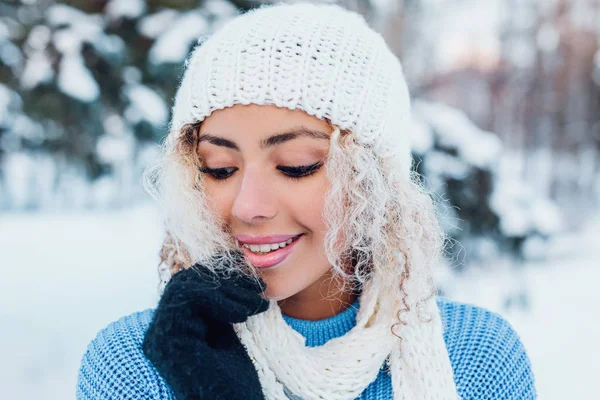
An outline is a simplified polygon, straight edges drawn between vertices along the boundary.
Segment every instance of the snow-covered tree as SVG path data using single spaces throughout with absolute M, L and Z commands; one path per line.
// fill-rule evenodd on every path
M 67 2 L 27 1 L 0 4 L 3 16 L 0 20 L 0 80 L 6 93 L 3 103 L 8 104 L 6 120 L 18 120 L 16 108 L 38 128 L 30 133 L 34 140 L 14 129 L 2 128 L 0 147 L 0 161 L 8 177 L 13 164 L 7 153 L 21 154 L 35 166 L 34 154 L 46 154 L 62 172 L 48 183 L 48 191 L 55 194 L 54 206 L 85 206 L 126 204 L 141 193 L 138 183 L 140 172 L 156 151 L 155 145 L 165 135 L 170 112 L 168 105 L 175 92 L 185 58 L 200 37 L 210 34 L 216 26 L 237 13 L 236 5 L 225 0 L 155 2 L 140 0 L 117 0 L 90 2 L 72 0 Z M 8 181 L 6 177 L 0 183 L 5 194 L 0 206 L 9 207 L 27 206 L 35 208 L 42 206 L 38 193 L 31 186 L 25 202 L 8 201 Z M 91 181 L 92 189 L 68 189 L 74 174 L 80 182 Z M 248 8 L 248 3 L 238 1 L 238 6 Z M 60 194 L 64 190 L 78 194 Z M 39 175 L 32 166 L 32 175 Z
M 562 216 L 555 204 L 542 194 L 537 192 L 510 169 L 510 158 L 503 153 L 503 146 L 496 134 L 481 130 L 461 112 L 445 105 L 418 100 L 414 105 L 414 119 L 411 131 L 416 170 L 422 175 L 425 185 L 437 195 L 445 230 L 454 241 L 450 243 L 448 255 L 459 268 L 474 262 L 484 263 L 502 254 L 510 254 L 516 264 L 526 258 L 543 258 L 544 242 L 562 229 Z

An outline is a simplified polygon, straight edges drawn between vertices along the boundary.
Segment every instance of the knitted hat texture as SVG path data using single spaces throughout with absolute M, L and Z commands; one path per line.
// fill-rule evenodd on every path
M 400 63 L 379 34 L 369 28 L 362 16 L 334 5 L 296 4 L 267 6 L 251 11 L 230 21 L 192 52 L 188 60 L 186 69 L 175 99 L 170 135 L 167 139 L 167 144 L 175 142 L 178 132 L 185 124 L 202 121 L 214 111 L 239 104 L 273 105 L 290 109 L 300 109 L 320 119 L 326 118 L 343 130 L 350 130 L 360 144 L 371 146 L 378 156 L 388 160 L 392 168 L 407 177 L 411 163 L 408 129 L 410 112 L 409 94 Z

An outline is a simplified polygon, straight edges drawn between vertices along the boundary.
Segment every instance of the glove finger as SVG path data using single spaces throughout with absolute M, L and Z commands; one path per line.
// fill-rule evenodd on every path
M 243 267 L 246 263 L 245 258 L 242 252 L 237 250 L 233 250 L 226 253 L 218 254 L 205 264 L 210 264 L 215 266 L 213 275 L 217 276 L 219 280 L 223 279 L 238 287 L 259 292 L 263 292 L 266 288 L 264 281 L 255 275 L 250 275 L 244 272 Z M 198 263 L 193 266 L 210 274 L 211 274 L 204 265 Z
M 164 309 L 169 309 L 170 313 L 192 314 L 198 317 L 206 316 L 222 322 L 237 323 L 245 321 L 251 315 L 265 311 L 268 307 L 268 301 L 261 297 L 257 290 L 248 289 L 248 285 L 237 285 L 241 282 L 246 282 L 252 279 L 238 274 L 226 279 L 220 278 L 204 268 L 195 267 L 180 271 L 173 276 L 167 285 L 159 304 Z M 255 289 L 261 285 L 253 283 Z
M 254 293 L 243 292 L 236 294 L 234 298 L 226 297 L 223 303 L 223 311 L 230 322 L 237 323 L 246 321 L 249 316 L 258 314 L 267 310 L 269 306 L 269 301 L 261 296 Z
M 199 271 L 199 278 L 215 285 L 216 296 L 226 295 L 231 301 L 244 302 L 251 301 L 250 309 L 255 309 L 261 302 L 258 296 L 266 290 L 266 283 L 259 276 L 247 274 L 241 270 L 231 269 L 217 270 L 216 272 L 208 271 L 207 268 L 199 264 L 195 264 L 192 268 Z M 243 254 L 238 251 L 232 251 L 225 256 L 221 255 L 215 257 L 215 264 L 222 264 L 226 261 L 240 265 L 243 261 Z
M 256 314 L 266 310 L 268 306 L 268 300 L 261 295 L 266 289 L 266 284 L 260 277 L 243 275 L 240 273 L 222 281 L 222 285 L 221 290 L 223 295 L 227 297 L 227 302 L 232 306 L 236 306 L 238 311 L 248 316 Z

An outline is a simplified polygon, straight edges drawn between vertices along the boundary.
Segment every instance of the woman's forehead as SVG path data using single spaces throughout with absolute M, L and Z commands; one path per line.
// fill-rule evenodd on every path
M 249 135 L 255 137 L 269 136 L 275 133 L 281 133 L 302 127 L 310 130 L 323 132 L 329 134 L 332 129 L 328 122 L 311 115 L 300 109 L 292 110 L 271 105 L 257 105 L 253 104 L 247 105 L 237 104 L 231 107 L 215 111 L 202 122 L 200 129 L 201 134 L 207 133 L 220 136 L 235 137 L 239 135 Z

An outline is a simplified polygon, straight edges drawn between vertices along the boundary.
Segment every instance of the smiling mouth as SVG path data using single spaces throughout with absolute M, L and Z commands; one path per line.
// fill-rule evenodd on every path
M 285 241 L 279 243 L 265 244 L 243 244 L 238 241 L 240 247 L 244 248 L 255 254 L 260 255 L 268 254 L 276 252 L 288 246 L 293 243 L 300 238 L 304 234 L 301 234 L 296 236 Z

